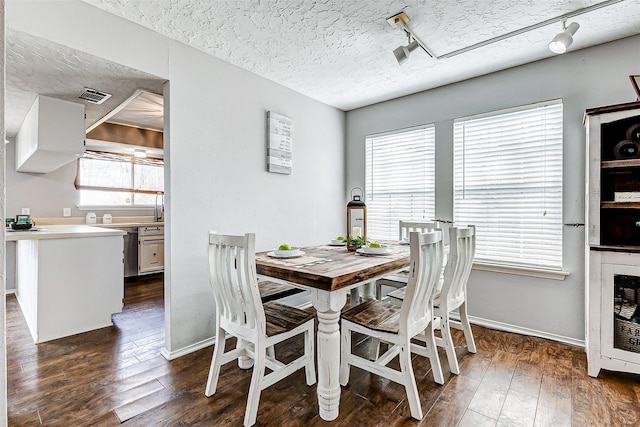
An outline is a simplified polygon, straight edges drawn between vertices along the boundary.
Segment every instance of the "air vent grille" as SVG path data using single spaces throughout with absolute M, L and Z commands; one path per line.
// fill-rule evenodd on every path
M 100 104 L 102 103 L 113 95 L 93 89 L 89 88 L 84 88 L 79 97 L 79 98 L 95 104 Z

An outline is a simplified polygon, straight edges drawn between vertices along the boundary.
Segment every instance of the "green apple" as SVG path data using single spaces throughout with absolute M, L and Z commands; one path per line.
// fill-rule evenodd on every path
M 341 241 L 345 241 L 347 239 L 343 236 L 338 236 L 335 240 Z
M 281 244 L 278 249 L 279 250 L 291 250 L 291 246 L 288 244 Z
M 381 248 L 381 244 L 379 243 L 373 242 L 369 244 L 369 247 L 372 248 Z

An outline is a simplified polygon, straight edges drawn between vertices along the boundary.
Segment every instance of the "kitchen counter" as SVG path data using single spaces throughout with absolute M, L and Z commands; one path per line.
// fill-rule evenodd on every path
M 153 226 L 163 226 L 166 224 L 163 222 L 128 222 L 124 223 L 116 223 L 106 224 L 102 223 L 98 224 L 91 224 L 91 226 L 98 227 L 102 227 L 111 229 L 122 228 L 136 227 Z
M 125 257 L 125 278 L 138 276 L 147 274 L 164 272 L 164 222 L 136 221 L 138 222 L 120 222 L 108 224 L 95 224 L 94 227 L 113 230 L 118 229 L 128 232 L 124 240 L 125 247 L 124 251 Z
M 89 237 L 123 236 L 127 233 L 121 230 L 85 225 L 48 225 L 46 226 L 39 226 L 35 227 L 30 230 L 18 230 L 6 229 L 6 241 L 31 240 L 54 239 L 61 239 Z
M 125 231 L 85 225 L 39 225 L 36 230 L 6 231 L 6 240 L 15 244 L 16 266 L 15 294 L 35 343 L 47 341 L 112 325 L 111 314 L 122 311 L 124 294 L 124 241 Z

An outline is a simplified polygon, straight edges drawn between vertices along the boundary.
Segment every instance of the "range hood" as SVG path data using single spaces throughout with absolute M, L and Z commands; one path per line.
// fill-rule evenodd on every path
M 85 131 L 84 126 L 84 104 L 76 103 L 46 96 L 39 95 L 33 103 L 22 124 L 16 136 L 15 167 L 17 172 L 45 173 L 53 171 L 61 166 L 74 160 L 84 152 Z

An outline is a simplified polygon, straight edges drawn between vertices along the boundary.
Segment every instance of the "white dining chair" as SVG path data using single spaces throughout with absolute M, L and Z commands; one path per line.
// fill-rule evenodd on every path
M 442 281 L 441 289 L 434 294 L 433 308 L 436 319 L 433 328 L 441 330 L 441 338 L 436 336 L 436 343 L 445 349 L 451 372 L 456 375 L 460 372 L 450 328 L 462 329 L 469 353 L 476 353 L 476 348 L 471 327 L 468 319 L 467 306 L 467 283 L 474 261 L 476 240 L 475 226 L 471 225 L 466 227 L 449 227 L 449 251 Z M 405 298 L 406 289 L 399 289 L 386 295 L 391 300 L 396 300 L 397 305 Z M 460 320 L 451 319 L 451 313 L 457 309 Z
M 398 230 L 398 241 L 408 243 L 409 239 L 409 234 L 413 231 L 424 233 L 440 227 L 438 222 L 410 221 L 400 220 Z M 383 285 L 397 289 L 406 286 L 407 282 L 407 271 L 401 271 L 383 277 L 377 280 L 375 285 L 376 299 L 382 299 L 382 291 Z
M 253 364 L 253 372 L 249 389 L 244 421 L 245 426 L 255 425 L 261 391 L 291 374 L 301 368 L 305 368 L 307 385 L 313 385 L 316 380 L 314 361 L 314 314 L 272 301 L 262 304 L 257 278 L 255 262 L 255 235 L 251 233 L 240 236 L 221 235 L 214 232 L 209 232 L 209 258 L 210 280 L 216 307 L 216 334 L 214 350 L 205 392 L 207 398 L 215 393 L 220 372 L 221 365 L 237 359 L 240 368 L 250 368 Z M 304 354 L 287 365 L 276 359 L 273 349 L 274 345 L 300 334 L 304 336 Z M 226 333 L 237 338 L 236 348 L 225 353 L 225 338 Z M 265 374 L 267 368 L 273 372 Z
M 441 270 L 443 253 L 442 230 L 436 230 L 426 233 L 410 232 L 410 265 L 405 297 L 400 308 L 387 301 L 369 300 L 344 312 L 341 317 L 341 351 L 340 384 L 345 386 L 349 383 L 350 366 L 355 366 L 388 379 L 404 386 L 412 417 L 421 420 L 423 415 L 411 361 L 412 351 L 429 358 L 435 382 L 443 385 L 444 381 L 433 333 L 433 315 L 431 300 Z M 351 332 L 356 332 L 389 344 L 388 350 L 382 355 L 372 360 L 358 356 L 352 352 L 351 339 Z M 427 337 L 425 347 L 411 342 L 412 338 L 421 333 Z M 400 371 L 387 365 L 398 355 Z

